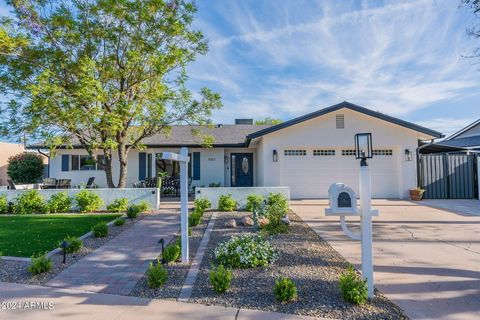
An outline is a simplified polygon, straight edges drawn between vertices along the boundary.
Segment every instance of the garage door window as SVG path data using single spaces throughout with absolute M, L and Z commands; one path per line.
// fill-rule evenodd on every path
M 355 150 L 353 149 L 343 149 L 342 152 L 342 156 L 355 156 Z
M 317 150 L 313 150 L 313 156 L 335 156 L 335 150 L 331 149 L 315 149 Z
M 284 155 L 287 156 L 306 156 L 306 150 L 298 149 L 287 149 L 289 150 L 284 150 Z
M 373 151 L 373 155 L 376 156 L 393 156 L 393 150 L 391 149 L 376 149 L 374 150 Z

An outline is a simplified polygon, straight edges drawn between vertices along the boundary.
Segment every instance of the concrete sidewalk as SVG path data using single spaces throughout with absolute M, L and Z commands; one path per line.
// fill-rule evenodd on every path
M 37 320 L 64 319 L 75 320 L 79 319 L 124 320 L 138 319 L 147 320 L 151 319 L 160 320 L 183 319 L 236 320 L 284 320 L 289 319 L 306 320 L 315 318 L 252 310 L 220 307 L 163 300 L 155 300 L 125 296 L 110 295 L 74 290 L 0 282 L 0 301 L 3 306 L 10 306 L 12 302 L 21 306 L 19 310 L 6 309 L 0 308 L 0 319 L 7 319 L 11 320 L 22 319 Z M 33 307 L 24 309 L 25 303 Z M 53 308 L 47 308 L 50 302 Z M 48 310 L 42 310 L 42 303 L 44 308 Z

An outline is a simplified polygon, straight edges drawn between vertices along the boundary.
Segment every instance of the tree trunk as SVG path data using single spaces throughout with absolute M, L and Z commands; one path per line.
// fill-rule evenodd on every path
M 124 143 L 120 143 L 118 148 L 119 162 L 120 167 L 119 176 L 118 188 L 124 188 L 126 187 L 127 173 L 127 152 L 126 147 Z
M 108 188 L 115 188 L 115 185 L 113 181 L 112 161 L 112 151 L 110 150 L 104 150 L 105 164 L 105 171 L 107 184 Z

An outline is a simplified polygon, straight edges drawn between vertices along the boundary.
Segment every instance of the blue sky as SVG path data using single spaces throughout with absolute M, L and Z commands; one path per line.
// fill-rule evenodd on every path
M 286 120 L 345 100 L 442 131 L 448 135 L 480 117 L 480 65 L 475 65 L 475 60 L 461 57 L 471 54 L 476 46 L 480 47 L 480 41 L 467 37 L 465 30 L 476 22 L 473 15 L 456 0 L 377 1 L 275 0 L 196 0 L 199 7 L 195 26 L 203 31 L 209 41 L 210 51 L 190 66 L 190 85 L 196 89 L 206 85 L 222 94 L 224 109 L 214 112 L 213 121 L 219 123 L 232 123 L 234 118 L 244 117 L 260 119 L 269 116 Z M 7 12 L 3 0 L 0 4 L 0 14 Z

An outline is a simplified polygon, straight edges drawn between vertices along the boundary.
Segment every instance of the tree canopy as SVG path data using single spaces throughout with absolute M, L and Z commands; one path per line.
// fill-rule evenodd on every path
M 284 122 L 280 119 L 276 119 L 268 117 L 264 118 L 266 119 L 260 120 L 255 121 L 255 124 L 258 125 L 273 125 L 278 124 Z
M 13 7 L 14 18 L 2 17 L 0 21 L 0 93 L 13 98 L 1 107 L 3 121 L 0 126 L 3 134 L 26 134 L 32 139 L 43 139 L 52 151 L 64 144 L 78 143 L 91 154 L 99 150 L 104 153 L 108 186 L 124 187 L 126 182 L 127 154 L 133 148 L 141 148 L 143 139 L 159 133 L 168 134 L 170 126 L 174 124 L 206 124 L 213 110 L 221 107 L 220 95 L 206 88 L 200 89 L 198 93 L 192 92 L 186 85 L 188 78 L 186 67 L 199 55 L 207 54 L 208 46 L 202 33 L 191 26 L 197 9 L 193 2 L 181 0 L 35 0 L 12 0 L 7 3 Z M 120 179 L 116 185 L 112 179 L 112 161 L 114 153 L 118 154 L 120 166 Z

